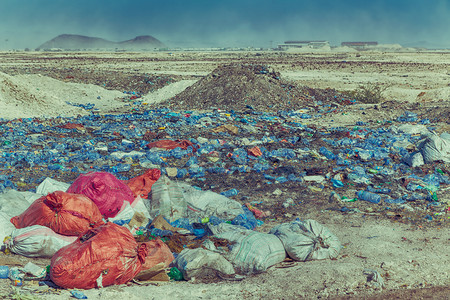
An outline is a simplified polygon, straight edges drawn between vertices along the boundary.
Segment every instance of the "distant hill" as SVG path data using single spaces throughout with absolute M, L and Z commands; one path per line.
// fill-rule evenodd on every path
M 151 36 L 138 36 L 133 39 L 120 42 L 113 42 L 101 38 L 84 36 L 82 35 L 62 34 L 40 45 L 36 50 L 47 49 L 60 49 L 67 50 L 90 49 L 110 49 L 141 50 L 159 48 L 167 47 L 157 39 Z

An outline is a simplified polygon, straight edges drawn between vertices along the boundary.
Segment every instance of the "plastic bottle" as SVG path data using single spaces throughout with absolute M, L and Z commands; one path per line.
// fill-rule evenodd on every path
M 373 186 L 368 186 L 367 189 L 367 191 L 374 193 L 390 194 L 391 193 L 391 189 L 387 188 L 378 188 L 378 189 L 371 187 Z
M 344 184 L 341 180 L 338 180 L 333 178 L 332 177 L 331 182 L 333 186 L 333 187 L 337 188 L 341 188 L 345 185 Z
M 9 275 L 9 267 L 7 266 L 0 266 L 0 279 L 7 279 Z
M 177 174 L 176 177 L 179 178 L 183 178 L 187 175 L 188 171 L 186 169 L 180 168 L 177 170 Z
M 222 192 L 221 195 L 224 195 L 226 197 L 236 196 L 239 192 L 238 190 L 233 188 L 234 189 L 231 189 L 227 191 Z
M 321 147 L 319 150 L 320 154 L 324 155 L 326 158 L 327 156 L 327 158 L 332 160 L 336 158 L 336 155 L 331 152 L 331 151 L 324 147 Z
M 366 191 L 358 191 L 356 195 L 357 195 L 358 199 L 366 201 L 377 204 L 380 203 L 381 199 L 381 196 L 377 194 Z
M 14 286 L 22 286 L 23 284 L 23 274 L 21 274 L 20 270 L 16 267 L 9 269 L 9 273 L 8 278 L 12 280 Z
M 131 168 L 132 167 L 128 164 L 118 164 L 114 167 L 116 167 L 116 172 L 126 172 L 130 170 Z
M 400 204 L 405 203 L 406 200 L 402 198 L 400 198 L 394 199 L 389 197 L 385 199 L 384 198 L 384 202 L 390 204 Z

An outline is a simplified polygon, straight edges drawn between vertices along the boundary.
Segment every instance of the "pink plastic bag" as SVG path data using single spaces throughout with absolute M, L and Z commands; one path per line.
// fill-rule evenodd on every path
M 132 204 L 135 198 L 130 188 L 123 182 L 115 177 L 113 174 L 105 172 L 91 172 L 89 173 L 80 175 L 69 188 L 67 191 L 68 193 L 83 194 L 92 200 L 97 206 L 104 217 L 107 218 L 116 216 L 122 207 L 125 200 Z

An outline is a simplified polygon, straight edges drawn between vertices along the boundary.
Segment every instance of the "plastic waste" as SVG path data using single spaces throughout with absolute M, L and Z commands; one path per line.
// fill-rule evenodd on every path
M 8 278 L 12 281 L 14 286 L 22 286 L 23 284 L 23 280 L 25 275 L 23 272 L 22 273 L 18 267 L 12 267 L 14 268 L 10 268 L 9 271 Z
M 231 222 L 231 224 L 241 226 L 247 229 L 252 230 L 258 226 L 258 224 L 257 220 L 254 215 L 247 207 L 248 206 L 243 205 L 242 208 L 245 214 L 241 214 L 237 216 Z
M 45 268 L 40 267 L 35 264 L 31 262 L 28 262 L 22 269 L 23 272 L 31 275 L 38 278 L 45 277 L 47 272 Z
M 341 180 L 338 180 L 333 178 L 332 177 L 331 182 L 333 186 L 333 187 L 337 188 L 341 188 L 345 185 L 344 184 Z
M 0 279 L 7 279 L 9 276 L 9 267 L 7 266 L 0 266 Z
M 332 152 L 326 148 L 325 147 L 321 147 L 319 150 L 319 153 L 323 155 L 329 159 L 333 160 L 336 159 L 336 155 Z
M 384 199 L 384 202 L 390 204 L 402 204 L 406 202 L 406 200 L 402 198 L 393 199 L 393 198 L 388 197 Z
M 382 288 L 384 287 L 384 280 L 380 273 L 378 271 L 370 269 L 364 269 L 363 272 L 363 274 L 367 276 L 367 281 L 371 284 L 381 289 Z
M 77 299 L 88 299 L 88 297 L 81 291 L 77 290 L 74 290 L 70 291 L 72 296 Z
M 359 200 L 362 200 L 377 204 L 380 203 L 381 199 L 381 196 L 377 194 L 366 191 L 359 191 L 355 193 Z
M 173 266 L 168 274 L 168 275 L 170 279 L 176 281 L 180 281 L 184 280 L 183 274 L 182 273 L 178 268 L 174 267 Z
M 368 186 L 367 189 L 368 192 L 377 193 L 385 194 L 389 194 L 391 193 L 391 189 L 387 188 L 375 188 L 371 186 Z
M 221 195 L 223 195 L 227 197 L 237 196 L 236 195 L 240 192 L 238 190 L 233 188 L 233 189 L 228 190 L 221 193 Z
M 187 204 L 182 191 L 177 182 L 171 180 L 166 176 L 161 176 L 153 185 L 151 191 L 152 196 L 151 207 L 152 212 L 155 216 L 159 214 L 169 219 L 170 223 L 180 218 L 183 218 L 187 216 Z

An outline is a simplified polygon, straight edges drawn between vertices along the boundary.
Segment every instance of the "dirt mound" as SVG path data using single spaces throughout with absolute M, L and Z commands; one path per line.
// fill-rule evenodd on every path
M 264 65 L 242 64 L 221 65 L 210 74 L 191 86 L 181 93 L 169 100 L 169 106 L 176 108 L 201 109 L 209 109 L 214 108 L 239 111 L 251 108 L 264 111 L 271 110 L 295 109 L 304 106 L 306 101 L 310 99 L 305 94 L 303 90 L 289 83 L 282 80 L 279 73 L 274 71 L 272 68 Z
M 49 77 L 35 74 L 13 76 L 0 72 L 0 118 L 10 119 L 19 118 L 42 117 L 71 116 L 90 114 L 90 107 L 98 109 L 102 111 L 109 111 L 116 108 L 122 107 L 126 104 L 121 100 L 124 96 L 123 92 L 117 91 L 111 91 L 95 85 L 89 84 L 80 84 L 60 81 Z

